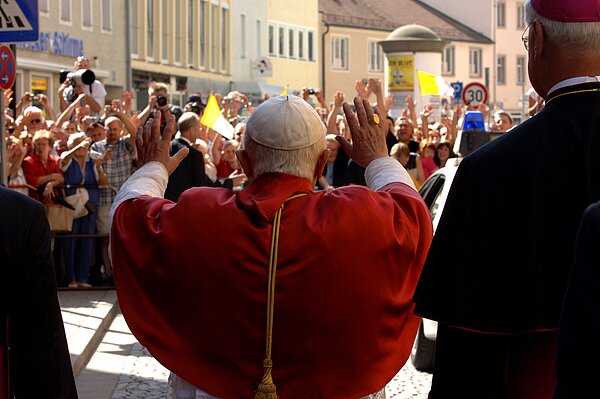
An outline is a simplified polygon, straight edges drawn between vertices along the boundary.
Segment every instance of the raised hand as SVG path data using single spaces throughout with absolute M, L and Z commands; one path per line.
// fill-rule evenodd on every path
M 153 114 L 153 118 L 149 118 L 143 127 L 138 127 L 136 138 L 136 145 L 138 153 L 138 158 L 140 166 L 152 161 L 159 162 L 164 165 L 170 175 L 177 167 L 180 163 L 189 153 L 189 149 L 186 147 L 178 151 L 174 156 L 170 157 L 170 140 L 174 133 L 175 129 L 175 119 L 174 115 L 169 115 L 166 126 L 162 136 L 160 132 L 161 112 L 156 110 Z
M 350 106 L 344 101 L 343 109 L 352 138 L 352 145 L 343 136 L 337 136 L 336 139 L 347 154 L 352 159 L 361 166 L 366 167 L 374 160 L 388 155 L 386 141 L 386 131 L 384 127 L 385 117 L 378 108 L 372 109 L 369 103 L 366 99 L 361 99 L 355 96 L 354 101 L 356 109 L 356 117 Z M 378 115 L 379 121 L 378 125 L 374 120 L 374 115 Z

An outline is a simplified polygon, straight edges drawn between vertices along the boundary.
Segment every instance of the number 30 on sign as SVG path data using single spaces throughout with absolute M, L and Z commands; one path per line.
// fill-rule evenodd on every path
M 488 94 L 487 90 L 483 84 L 476 82 L 468 84 L 463 90 L 462 95 L 462 100 L 465 105 L 476 105 L 483 104 L 487 103 L 488 99 Z

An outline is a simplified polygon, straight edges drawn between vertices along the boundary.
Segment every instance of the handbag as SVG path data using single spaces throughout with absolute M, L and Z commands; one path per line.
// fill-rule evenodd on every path
M 72 195 L 66 196 L 65 199 L 69 204 L 75 208 L 73 218 L 79 218 L 85 216 L 89 213 L 88 209 L 86 206 L 87 202 L 89 202 L 89 197 L 87 189 L 83 188 L 77 188 L 76 193 Z
M 73 223 L 74 215 L 74 211 L 64 206 L 57 204 L 47 204 L 46 207 L 47 216 L 51 231 L 56 232 L 71 232 Z

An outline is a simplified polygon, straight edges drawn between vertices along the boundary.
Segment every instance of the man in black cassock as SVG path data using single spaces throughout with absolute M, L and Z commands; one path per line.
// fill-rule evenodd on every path
M 565 298 L 560 324 L 560 329 L 558 343 L 558 365 L 556 399 L 581 398 L 590 398 L 598 396 L 598 384 L 597 380 L 600 373 L 600 366 L 597 361 L 600 354 L 600 298 L 600 254 L 597 248 L 600 235 L 600 201 L 588 207 L 584 214 L 577 237 L 575 259 Z
M 50 246 L 51 236 L 44 205 L 22 194 L 0 186 L 0 398 L 44 398 L 77 399 L 77 393 L 56 288 L 56 284 Z
M 561 307 L 575 250 L 575 236 L 581 216 L 588 205 L 600 199 L 600 43 L 600 10 L 597 0 L 529 0 L 525 6 L 528 26 L 522 37 L 528 51 L 528 69 L 532 85 L 546 102 L 546 109 L 464 159 L 458 171 L 415 295 L 416 314 L 439 321 L 431 398 L 551 398 L 556 381 L 556 345 Z

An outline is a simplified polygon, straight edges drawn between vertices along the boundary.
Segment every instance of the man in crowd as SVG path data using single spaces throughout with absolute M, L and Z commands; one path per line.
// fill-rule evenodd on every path
M 528 27 L 522 38 L 528 53 L 529 76 L 534 88 L 545 101 L 546 107 L 536 115 L 464 159 L 457 173 L 415 295 L 417 314 L 439 321 L 431 398 L 551 398 L 556 381 L 556 345 L 561 307 L 573 258 L 576 231 L 583 212 L 589 204 L 600 199 L 600 147 L 597 140 L 600 115 L 600 15 L 597 0 L 531 0 L 524 5 Z
M 98 154 L 101 158 L 103 170 L 107 174 L 109 188 L 101 188 L 101 195 L 98 209 L 97 222 L 97 233 L 103 235 L 108 235 L 109 231 L 109 211 L 115 195 L 119 190 L 124 182 L 129 178 L 133 170 L 132 166 L 135 146 L 135 131 L 127 136 L 123 136 L 123 125 L 120 119 L 114 115 L 105 120 L 106 139 L 95 142 L 91 145 L 91 153 Z M 102 247 L 102 255 L 105 273 L 108 277 L 112 277 L 112 270 L 111 263 L 108 253 L 108 238 L 103 238 Z
M 184 112 L 177 123 L 179 131 L 170 145 L 170 151 L 171 155 L 175 155 L 180 150 L 184 148 L 189 148 L 189 155 L 180 163 L 170 176 L 164 197 L 176 203 L 182 193 L 189 188 L 202 186 L 232 188 L 233 184 L 232 179 L 225 179 L 221 184 L 218 180 L 213 182 L 205 173 L 205 168 L 204 155 L 192 145 L 199 139 L 207 141 L 206 127 L 200 124 L 200 118 L 193 112 Z
M 58 90 L 61 112 L 65 110 L 69 105 L 77 99 L 80 94 L 86 95 L 82 103 L 88 105 L 93 115 L 98 115 L 104 105 L 107 92 L 101 81 L 95 80 L 89 85 L 85 84 L 79 79 L 66 79 L 61 85 Z M 72 72 L 90 70 L 90 63 L 88 58 L 81 56 L 76 59 Z
M 494 132 L 505 132 L 509 130 L 513 127 L 513 121 L 511 116 L 506 112 L 501 110 L 494 113 L 493 118 L 493 122 L 490 127 L 490 130 Z
M 169 176 L 189 150 L 185 149 L 169 157 L 169 137 L 175 120 L 169 119 L 165 133 L 159 136 L 160 114 L 146 124 L 137 144 L 142 166 L 120 190 L 112 209 L 111 245 L 121 308 L 134 334 L 160 362 L 200 389 L 202 397 L 249 397 L 258 388 L 258 395 L 277 392 L 284 398 L 361 398 L 381 391 L 407 361 L 420 319 L 413 315 L 411 298 L 431 239 L 432 227 L 428 211 L 403 167 L 387 155 L 384 129 L 377 121 L 385 118 L 379 111 L 375 115 L 366 100 L 355 99 L 357 118 L 348 104 L 343 106 L 354 144 L 340 138 L 343 149 L 366 170 L 368 187 L 344 187 L 330 194 L 312 190 L 328 159 L 323 123 L 314 108 L 297 96 L 278 96 L 261 104 L 247 121 L 243 150 L 237 151 L 240 162 L 251 183 L 240 192 L 211 188 L 189 190 L 181 195 L 177 204 L 162 198 Z

